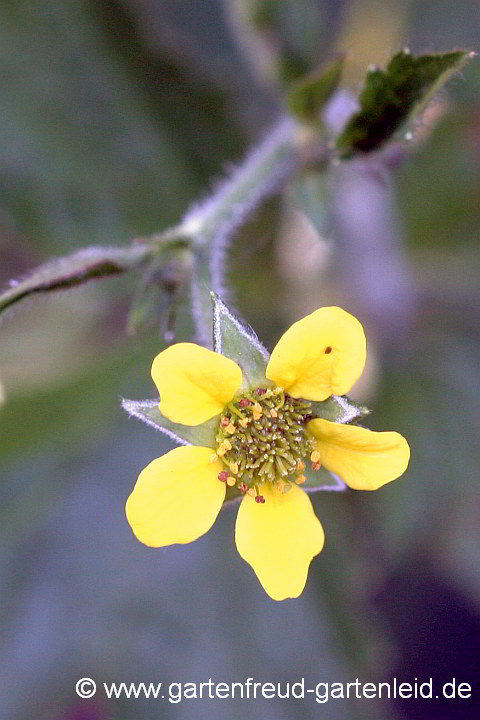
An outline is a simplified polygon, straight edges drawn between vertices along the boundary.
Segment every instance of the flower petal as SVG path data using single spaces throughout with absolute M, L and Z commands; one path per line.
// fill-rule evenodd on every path
M 212 351 L 192 343 L 178 343 L 167 348 L 155 358 L 152 368 L 152 377 L 160 393 L 160 410 L 165 417 L 176 423 L 191 425 L 198 425 L 219 414 L 231 400 L 242 383 L 242 371 L 234 361 Z
M 294 484 L 288 493 L 281 493 L 265 483 L 261 491 L 265 498 L 265 504 L 256 503 L 254 499 L 247 495 L 243 499 L 237 515 L 235 537 L 238 551 L 242 558 L 251 565 L 264 589 L 271 598 L 275 600 L 298 597 L 304 589 L 311 559 L 322 550 L 324 539 L 323 529 L 313 510 L 312 504 L 307 494 Z
M 314 312 L 291 326 L 280 339 L 273 351 L 265 373 L 268 378 L 286 389 L 290 395 L 316 401 L 323 401 L 331 395 L 342 395 L 348 392 L 361 374 L 366 361 L 366 341 L 363 327 L 357 319 L 339 307 L 324 307 Z
M 407 442 L 403 436 L 396 432 L 375 432 L 358 426 L 337 424 L 323 419 L 316 419 L 309 422 L 307 428 L 317 438 L 316 448 L 320 453 L 320 463 L 330 471 L 340 476 L 343 481 L 353 489 L 362 490 L 374 490 L 399 477 L 407 468 L 410 456 L 410 450 Z
M 226 487 L 217 477 L 223 466 L 219 460 L 211 462 L 213 451 L 204 447 L 185 446 L 174 449 L 163 456 L 152 461 L 140 474 L 134 489 L 126 503 L 126 516 L 136 537 L 145 544 L 154 547 L 160 547 L 177 543 L 182 544 L 192 542 L 210 529 L 219 513 L 225 497 Z

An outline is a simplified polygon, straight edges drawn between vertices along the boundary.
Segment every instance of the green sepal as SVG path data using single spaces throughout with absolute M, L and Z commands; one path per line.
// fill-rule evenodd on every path
M 214 351 L 235 361 L 243 371 L 243 384 L 242 389 L 246 389 L 267 383 L 265 376 L 265 369 L 269 359 L 269 353 L 259 340 L 252 328 L 240 320 L 224 303 L 215 293 L 211 292 L 211 296 L 213 307 L 213 343 Z
M 134 401 L 126 399 L 122 399 L 122 407 L 129 415 L 141 420 L 152 427 L 166 435 L 173 441 L 183 445 L 191 445 L 211 448 L 214 453 L 216 446 L 216 437 L 219 421 L 219 415 L 199 425 L 192 426 L 174 423 L 163 416 L 159 409 L 159 399 L 151 399 L 140 401 Z
M 333 59 L 297 81 L 291 87 L 287 96 L 287 105 L 290 112 L 303 122 L 308 123 L 314 123 L 319 120 L 322 110 L 337 88 L 341 78 L 345 59 L 343 55 Z
M 244 495 L 237 486 L 231 487 L 227 485 L 225 499 L 222 508 L 226 505 L 230 505 L 238 502 L 243 499 Z
M 337 140 L 336 145 L 342 157 L 347 158 L 359 152 L 366 153 L 375 150 L 394 135 L 404 124 L 407 120 L 421 111 L 436 92 L 445 84 L 452 74 L 460 70 L 473 55 L 465 51 L 458 51 L 441 54 L 429 54 L 414 56 L 406 49 L 393 56 L 385 70 L 376 68 L 368 72 L 363 90 L 360 96 L 360 110 L 352 116 Z
M 333 395 L 323 402 L 314 401 L 310 401 L 311 407 L 311 414 L 315 417 L 342 424 L 350 423 L 358 417 L 362 417 L 369 414 L 370 410 L 366 407 L 358 404 L 354 402 L 346 396 L 335 396 Z
M 307 466 L 304 472 L 307 478 L 307 482 L 301 487 L 308 493 L 312 493 L 322 491 L 343 491 L 347 489 L 347 487 L 343 481 L 337 476 L 329 472 L 326 468 L 322 467 L 318 470 L 314 471 L 312 468 Z

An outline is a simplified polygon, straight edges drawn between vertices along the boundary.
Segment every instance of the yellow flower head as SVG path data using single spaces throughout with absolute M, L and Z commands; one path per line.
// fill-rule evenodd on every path
M 357 490 L 374 490 L 400 476 L 407 468 L 410 452 L 406 440 L 396 432 L 374 432 L 361 427 L 334 422 L 318 415 L 319 404 L 334 396 L 346 394 L 364 370 L 367 344 L 361 323 L 339 307 L 325 307 L 296 322 L 280 339 L 260 376 L 251 370 L 246 354 L 240 353 L 239 361 L 191 343 L 178 343 L 161 352 L 153 361 L 152 376 L 160 395 L 160 412 L 170 428 L 215 423 L 211 446 L 189 445 L 177 448 L 150 463 L 141 473 L 126 506 L 127 518 L 138 540 L 153 547 L 192 542 L 211 528 L 229 492 L 242 497 L 236 523 L 235 538 L 239 555 L 251 565 L 266 592 L 276 601 L 299 596 L 304 589 L 311 559 L 322 550 L 325 535 L 308 496 L 299 485 L 308 484 L 308 473 L 323 467 Z M 238 325 L 239 334 L 246 332 Z

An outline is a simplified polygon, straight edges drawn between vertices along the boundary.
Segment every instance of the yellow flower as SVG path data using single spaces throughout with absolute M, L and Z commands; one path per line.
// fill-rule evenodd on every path
M 304 589 L 311 559 L 323 549 L 324 533 L 307 494 L 299 485 L 304 484 L 306 462 L 315 470 L 322 466 L 339 477 L 353 489 L 373 490 L 399 477 L 407 468 L 410 452 L 406 440 L 396 432 L 374 432 L 358 426 L 341 424 L 315 416 L 311 403 L 347 393 L 363 371 L 366 357 L 366 342 L 362 325 L 351 315 L 336 306 L 318 310 L 296 323 L 281 337 L 266 365 L 264 381 L 252 387 L 247 387 L 241 367 L 230 358 L 190 343 L 175 344 L 159 354 L 153 362 L 152 376 L 160 395 L 160 411 L 165 418 L 180 425 L 199 425 L 219 415 L 215 442 L 217 447 L 185 446 L 177 448 L 150 463 L 141 473 L 126 506 L 126 514 L 134 533 L 141 542 L 156 547 L 193 541 L 209 530 L 223 505 L 228 487 L 243 496 L 236 521 L 235 539 L 238 552 L 252 567 L 266 592 L 275 600 L 299 596 Z

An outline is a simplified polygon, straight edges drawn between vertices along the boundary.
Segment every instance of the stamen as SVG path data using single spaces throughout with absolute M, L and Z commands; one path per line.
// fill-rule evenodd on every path
M 254 404 L 252 412 L 253 418 L 255 420 L 259 420 L 263 413 L 263 411 L 261 406 L 258 402 Z
M 241 492 L 255 498 L 258 503 L 266 502 L 264 496 L 258 491 L 267 482 L 280 493 L 288 492 L 294 483 L 303 484 L 306 480 L 304 459 L 310 456 L 315 463 L 315 441 L 306 428 L 306 422 L 310 417 L 311 405 L 305 400 L 293 398 L 284 392 L 284 388 L 262 386 L 248 391 L 235 398 L 227 407 L 221 416 L 217 432 L 217 450 L 212 459 L 222 459 L 225 469 L 218 478 L 232 487 L 237 486 Z
M 232 412 L 239 417 L 239 418 L 244 419 L 245 416 L 241 413 L 241 411 L 237 408 L 233 402 L 232 402 L 230 403 L 229 403 L 228 407 L 231 411 Z

